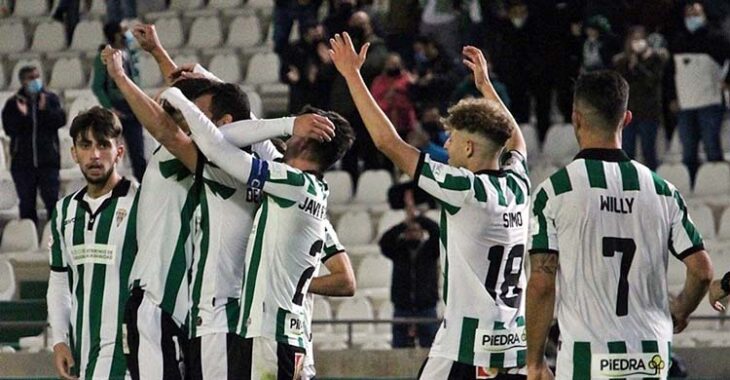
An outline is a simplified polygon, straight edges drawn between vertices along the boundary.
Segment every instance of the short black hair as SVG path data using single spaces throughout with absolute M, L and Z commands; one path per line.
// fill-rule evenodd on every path
M 18 75 L 19 80 L 24 80 L 24 77 L 34 71 L 38 68 L 34 65 L 27 65 L 25 66 L 24 66 L 19 70 Z
M 110 44 L 115 42 L 115 36 L 122 31 L 122 26 L 120 22 L 116 21 L 112 21 L 106 23 L 103 27 L 103 32 L 107 40 Z
M 114 113 L 109 110 L 99 106 L 95 106 L 86 111 L 79 113 L 73 120 L 70 127 L 70 135 L 75 145 L 78 137 L 83 139 L 90 130 L 97 141 L 101 141 L 106 139 L 115 140 L 121 136 L 122 132 L 122 126 L 120 120 Z
M 311 159 L 319 163 L 321 172 L 327 170 L 343 157 L 351 147 L 355 140 L 355 133 L 352 127 L 348 121 L 338 113 L 331 111 L 327 111 L 310 106 L 306 106 L 301 110 L 300 114 L 313 113 L 327 118 L 335 125 L 335 135 L 330 142 L 325 141 L 323 142 L 312 139 L 309 140 L 310 146 L 309 150 L 312 154 Z
M 187 79 L 181 79 L 174 82 L 171 86 L 178 88 L 182 92 L 185 97 L 191 101 L 206 93 L 210 92 L 212 87 L 215 87 L 217 83 L 209 79 L 205 78 L 189 78 Z
M 249 100 L 247 95 L 238 85 L 231 83 L 218 83 L 217 86 L 211 88 L 210 94 L 212 95 L 211 106 L 211 112 L 214 120 L 218 120 L 228 113 L 232 116 L 233 121 L 245 120 L 250 119 L 251 110 Z
M 601 70 L 580 75 L 575 84 L 574 91 L 574 103 L 580 106 L 586 106 L 592 109 L 597 117 L 593 122 L 599 127 L 609 132 L 613 132 L 618 126 L 627 111 L 629 92 L 629 86 L 625 79 L 615 71 L 609 70 Z

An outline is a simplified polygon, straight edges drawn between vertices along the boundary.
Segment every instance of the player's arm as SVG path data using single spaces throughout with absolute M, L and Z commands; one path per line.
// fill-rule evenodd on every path
M 328 258 L 324 263 L 330 273 L 326 275 L 312 278 L 309 288 L 309 292 L 315 294 L 326 296 L 338 296 L 349 297 L 355 295 L 356 283 L 354 272 L 349 257 L 345 251 L 339 251 Z
M 686 277 L 684 286 L 682 290 L 673 301 L 670 306 L 671 312 L 673 317 L 675 334 L 685 329 L 688 323 L 688 317 L 697 307 L 708 290 L 713 277 L 713 267 L 709 255 L 705 250 L 701 250 L 690 255 L 682 260 L 686 267 Z
M 463 60 L 464 64 L 471 69 L 474 74 L 475 84 L 485 99 L 497 102 L 506 115 L 510 118 L 513 129 L 512 136 L 506 142 L 505 147 L 505 151 L 515 150 L 521 153 L 525 157 L 527 157 L 527 151 L 525 141 L 519 126 L 514 118 L 499 96 L 492 84 L 488 74 L 488 66 L 482 51 L 472 46 L 464 46 L 463 53 L 465 57 Z
M 539 379 L 552 378 L 550 370 L 545 360 L 545 348 L 554 313 L 555 293 L 555 280 L 558 267 L 558 255 L 554 253 L 535 253 L 530 255 L 531 272 L 527 287 L 526 310 L 527 354 L 528 377 Z
M 140 122 L 160 144 L 164 146 L 190 170 L 195 172 L 198 156 L 198 152 L 190 137 L 185 134 L 177 125 L 171 116 L 165 112 L 161 105 L 144 93 L 124 72 L 121 52 L 108 46 L 103 51 L 102 56 L 110 76 L 114 81 Z
M 343 36 L 337 35 L 330 40 L 331 46 L 330 54 L 337 69 L 346 81 L 352 97 L 362 119 L 376 147 L 388 157 L 397 167 L 410 176 L 415 177 L 420 155 L 418 150 L 401 139 L 389 119 L 379 107 L 369 91 L 362 77 L 360 70 L 365 60 L 369 44 L 365 44 L 361 49 L 359 55 L 355 50 L 351 39 L 347 32 Z
M 156 32 L 154 25 L 148 24 L 138 24 L 133 28 L 133 33 L 141 48 L 151 54 L 157 63 L 164 78 L 167 84 L 170 85 L 173 77 L 171 74 L 178 68 L 162 45 Z

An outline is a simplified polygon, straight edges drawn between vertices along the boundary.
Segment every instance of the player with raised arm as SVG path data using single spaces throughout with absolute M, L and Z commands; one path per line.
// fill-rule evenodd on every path
M 464 47 L 464 63 L 474 72 L 476 84 L 485 98 L 481 100 L 463 100 L 451 108 L 445 122 L 451 133 L 446 148 L 449 154 L 449 165 L 440 164 L 403 141 L 370 94 L 359 72 L 369 47 L 364 45 L 359 54 L 355 51 L 350 36 L 346 33 L 330 40 L 332 47 L 330 53 L 339 72 L 344 76 L 359 112 L 376 146 L 405 173 L 413 177 L 418 186 L 438 200 L 442 207 L 440 223 L 445 310 L 444 318 L 427 359 L 419 375 L 419 379 L 441 379 L 522 378 L 525 364 L 524 311 L 522 292 L 526 281 L 522 269 L 526 235 L 530 186 L 526 166 L 526 147 L 518 126 L 496 94 L 487 74 L 487 65 L 481 51 L 473 47 Z
M 229 143 L 210 120 L 175 87 L 161 93 L 161 98 L 181 112 L 190 129 L 193 140 L 209 160 L 250 188 L 260 189 L 265 196 L 257 213 L 246 254 L 246 271 L 242 294 L 238 333 L 243 338 L 237 340 L 240 351 L 237 372 L 245 379 L 260 379 L 272 376 L 299 377 L 305 356 L 306 338 L 304 300 L 313 276 L 319 264 L 328 226 L 326 211 L 329 188 L 322 178 L 322 173 L 343 156 L 354 141 L 354 134 L 347 121 L 335 113 L 312 109 L 310 110 L 328 118 L 335 126 L 335 135 L 329 142 L 295 136 L 288 140 L 283 163 L 261 160 Z
M 119 119 L 110 111 L 97 106 L 76 116 L 69 130 L 74 143 L 70 151 L 86 180 L 86 186 L 58 202 L 51 218 L 50 278 L 47 296 L 49 322 L 53 331 L 52 339 L 55 365 L 58 373 L 63 379 L 88 378 L 124 379 L 129 377 L 124 352 L 124 334 L 122 328 L 124 306 L 129 296 L 127 282 L 137 250 L 136 223 L 138 191 L 136 184 L 121 176 L 116 169 L 125 152 L 121 137 L 122 127 Z
M 571 163 L 554 174 L 535 189 L 529 241 L 530 247 L 531 274 L 527 290 L 528 369 L 530 379 L 549 379 L 553 376 L 544 359 L 546 339 L 553 318 L 557 287 L 557 317 L 561 335 L 556 377 L 562 379 L 615 378 L 666 378 L 670 367 L 672 332 L 679 333 L 687 326 L 687 319 L 706 293 L 712 277 L 713 269 L 701 237 L 689 216 L 686 203 L 675 187 L 644 166 L 630 159 L 621 149 L 621 131 L 631 120 L 631 112 L 627 110 L 629 86 L 616 71 L 600 71 L 581 75 L 575 85 L 572 121 L 581 151 Z M 671 302 L 667 290 L 667 267 L 670 253 L 687 266 L 687 276 L 683 291 Z

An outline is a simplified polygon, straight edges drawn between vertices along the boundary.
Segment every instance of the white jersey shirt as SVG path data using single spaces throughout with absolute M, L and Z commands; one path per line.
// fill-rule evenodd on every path
M 210 162 L 202 160 L 204 167 L 202 171 L 202 181 L 199 205 L 195 212 L 194 243 L 191 281 L 189 290 L 191 319 L 190 328 L 190 337 L 198 337 L 206 334 L 231 332 L 235 333 L 239 315 L 239 299 L 243 277 L 246 249 L 256 211 L 261 203 L 261 190 L 242 186 L 240 182 Z M 282 155 L 267 141 L 250 146 L 253 154 L 266 160 L 278 160 Z
M 557 378 L 629 378 L 634 377 L 665 378 L 668 374 L 673 327 L 669 309 L 666 272 L 669 251 L 680 260 L 703 249 L 702 238 L 689 217 L 685 202 L 675 187 L 639 163 L 631 161 L 622 150 L 588 149 L 581 152 L 572 163 L 557 172 L 539 186 L 534 193 L 530 245 L 530 253 L 550 253 L 559 255 L 559 267 L 557 275 L 557 312 L 561 335 L 561 341 L 557 364 Z
M 137 249 L 136 228 L 138 186 L 123 178 L 97 209 L 93 210 L 84 199 L 86 188 L 64 198 L 58 202 L 51 217 L 52 240 L 50 254 L 50 269 L 57 272 L 65 271 L 68 275 L 71 298 L 70 328 L 68 341 L 76 364 L 73 369 L 80 378 L 104 378 L 123 379 L 128 374 L 124 355 L 122 326 L 125 307 L 129 294 L 127 282 Z
M 150 160 L 141 184 L 137 228 L 139 245 L 138 258 L 135 262 L 130 279 L 130 286 L 140 286 L 145 292 L 145 297 L 171 315 L 179 326 L 185 325 L 188 314 L 188 300 L 187 271 L 192 261 L 192 219 L 199 200 L 197 188 L 194 184 L 194 175 L 163 146 L 159 146 Z
M 466 364 L 491 368 L 512 368 L 525 366 L 526 340 L 524 329 L 524 301 L 525 275 L 522 271 L 526 238 L 530 186 L 524 157 L 515 150 L 503 155 L 501 171 L 472 172 L 436 162 L 427 155 L 422 155 L 416 170 L 415 180 L 419 187 L 433 196 L 442 206 L 440 226 L 445 309 L 444 320 L 435 338 L 429 356 L 444 358 Z

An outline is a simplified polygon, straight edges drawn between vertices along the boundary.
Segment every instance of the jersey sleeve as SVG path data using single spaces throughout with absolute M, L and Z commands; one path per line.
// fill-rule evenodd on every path
M 61 230 L 63 227 L 63 222 L 61 219 L 61 214 L 60 209 L 62 206 L 63 202 L 59 201 L 53 211 L 51 217 L 51 240 L 49 250 L 49 263 L 52 271 L 60 272 L 64 272 L 68 270 L 68 263 L 64 251 L 64 247 Z
M 453 214 L 471 199 L 474 195 L 474 185 L 475 175 L 471 172 L 465 169 L 458 168 L 443 164 L 431 159 L 429 155 L 422 153 L 417 166 L 414 180 L 418 187 L 422 189 L 436 199 Z
M 325 241 L 323 249 L 323 255 L 321 261 L 324 263 L 329 259 L 337 254 L 345 251 L 345 247 L 341 243 L 334 228 L 327 219 L 325 227 Z
M 512 150 L 503 153 L 500 161 L 502 170 L 503 170 L 516 176 L 529 185 L 529 173 L 527 165 L 527 160 L 523 154 L 516 150 Z
M 551 205 L 550 192 L 546 185 L 540 185 L 532 199 L 532 216 L 530 220 L 530 224 L 528 240 L 528 249 L 530 254 L 549 253 L 558 253 L 559 249 L 558 245 L 557 232 L 555 226 L 555 216 Z
M 287 201 L 294 202 L 298 201 L 303 197 L 307 190 L 309 184 L 305 174 L 301 171 L 283 163 L 253 158 L 251 173 L 247 182 L 248 187 L 259 189 L 267 194 Z
M 701 235 L 691 219 L 689 215 L 685 201 L 679 192 L 675 189 L 673 193 L 674 198 L 671 221 L 671 239 L 669 243 L 670 252 L 679 259 L 682 260 L 694 253 L 704 250 L 704 244 Z

